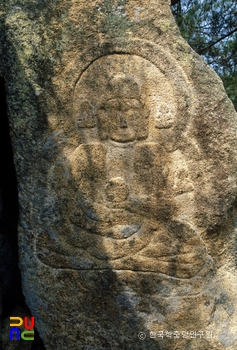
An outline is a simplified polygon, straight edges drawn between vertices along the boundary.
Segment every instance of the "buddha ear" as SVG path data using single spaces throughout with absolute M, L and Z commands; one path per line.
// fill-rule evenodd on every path
M 137 128 L 137 138 L 138 140 L 142 140 L 147 138 L 149 134 L 149 118 L 150 112 L 149 110 L 145 108 L 144 110 L 137 112 L 139 113 L 138 117 Z
M 147 106 L 144 106 L 144 113 L 145 119 L 149 119 L 150 115 L 150 110 L 145 107 Z
M 94 108 L 92 104 L 89 100 L 82 100 L 78 105 L 78 109 L 76 113 L 76 124 L 78 128 L 91 128 L 95 127 L 96 123 L 95 118 L 95 113 Z

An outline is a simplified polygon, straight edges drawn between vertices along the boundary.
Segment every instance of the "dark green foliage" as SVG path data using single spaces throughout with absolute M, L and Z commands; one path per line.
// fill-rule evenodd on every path
M 173 13 L 182 35 L 188 42 L 196 52 L 203 56 L 204 59 L 212 66 L 222 79 L 226 90 L 237 110 L 237 0 L 180 0 L 172 7 Z

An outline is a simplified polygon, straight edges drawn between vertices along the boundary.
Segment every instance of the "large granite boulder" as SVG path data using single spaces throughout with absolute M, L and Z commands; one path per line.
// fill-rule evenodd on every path
M 27 304 L 36 320 L 36 327 L 47 349 L 114 349 L 149 349 L 181 350 L 237 349 L 235 201 L 236 197 L 237 145 L 237 122 L 236 113 L 218 77 L 181 37 L 171 13 L 169 0 L 145 1 L 71 1 L 55 0 L 50 1 L 10 0 L 5 3 L 5 44 L 3 74 L 7 83 L 9 112 L 15 164 L 17 173 L 20 209 L 19 232 L 19 250 L 23 289 Z

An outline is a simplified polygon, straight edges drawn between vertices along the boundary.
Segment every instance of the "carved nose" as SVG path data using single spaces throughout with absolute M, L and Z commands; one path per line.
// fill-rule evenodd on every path
M 127 128 L 128 127 L 127 124 L 126 118 L 125 118 L 122 116 L 120 116 L 120 128 Z

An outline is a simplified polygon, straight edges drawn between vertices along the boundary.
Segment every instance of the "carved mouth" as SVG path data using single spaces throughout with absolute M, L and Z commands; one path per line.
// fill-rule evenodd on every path
M 136 136 L 134 132 L 129 129 L 121 129 L 116 132 L 111 132 L 110 135 L 111 140 L 118 142 L 130 142 L 135 140 L 136 138 Z
M 118 225 L 114 226 L 107 231 L 106 235 L 109 237 L 117 239 L 126 239 L 134 235 L 140 231 L 141 234 L 141 230 L 140 230 L 142 226 L 141 224 L 131 224 L 129 225 Z

